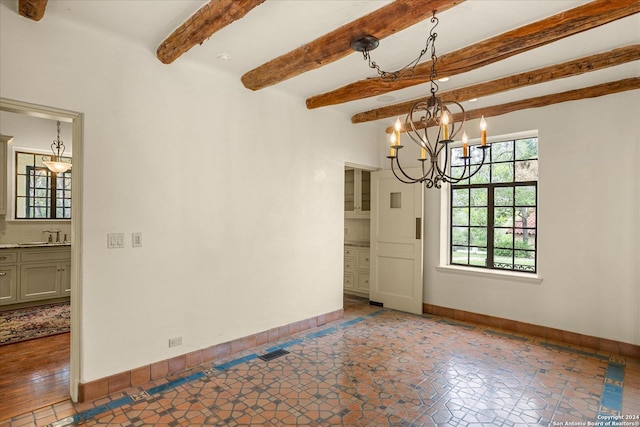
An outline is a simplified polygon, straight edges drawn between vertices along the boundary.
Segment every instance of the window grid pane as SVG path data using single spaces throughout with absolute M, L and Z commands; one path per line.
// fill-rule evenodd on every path
M 497 142 L 491 145 L 491 153 L 481 171 L 470 180 L 462 181 L 451 186 L 451 232 L 450 259 L 452 264 L 513 271 L 536 272 L 537 228 L 536 220 L 537 206 L 538 138 L 533 138 Z M 480 150 L 475 146 L 471 146 L 471 153 Z M 453 147 L 452 151 L 461 149 Z
M 17 151 L 15 167 L 15 219 L 57 219 L 62 218 L 71 219 L 71 171 L 57 174 L 48 170 L 42 161 L 51 160 L 51 156 L 36 153 L 22 152 Z M 71 158 L 63 156 L 62 160 L 70 162 Z

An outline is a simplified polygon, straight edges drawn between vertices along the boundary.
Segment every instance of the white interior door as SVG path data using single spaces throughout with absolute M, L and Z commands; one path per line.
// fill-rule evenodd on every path
M 423 184 L 405 184 L 397 180 L 390 169 L 372 173 L 371 237 L 371 278 L 370 301 L 380 303 L 385 307 L 407 312 L 421 314 L 423 303 L 423 255 L 422 224 L 423 202 Z

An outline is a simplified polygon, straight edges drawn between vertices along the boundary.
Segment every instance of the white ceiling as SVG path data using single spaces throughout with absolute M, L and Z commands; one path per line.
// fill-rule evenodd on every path
M 204 66 L 222 68 L 240 77 L 248 71 L 266 62 L 391 2 L 386 0 L 267 0 L 242 18 L 214 34 L 200 46 L 196 46 L 175 61 L 193 61 Z M 44 19 L 70 19 L 76 24 L 118 33 L 132 42 L 142 44 L 150 52 L 150 60 L 154 60 L 157 47 L 168 35 L 206 2 L 201 0 L 49 0 Z M 583 0 L 468 0 L 455 7 L 438 15 L 440 21 L 436 46 L 438 56 L 588 2 Z M 454 76 L 449 82 L 440 84 L 440 90 L 448 90 L 510 75 L 640 42 L 640 13 L 562 40 L 474 71 Z M 329 91 L 351 82 L 375 76 L 357 51 L 346 58 L 280 83 L 275 87 L 300 97 L 302 106 L 308 97 Z M 582 87 L 640 75 L 640 60 L 623 65 L 487 97 L 468 107 L 473 109 Z M 423 47 L 432 24 L 426 20 L 382 41 L 379 48 L 372 52 L 372 58 L 386 70 L 395 70 L 413 59 Z M 375 97 L 330 107 L 344 113 L 348 119 L 352 114 L 427 95 L 427 84 L 388 93 L 395 99 L 382 102 Z M 4 13 L 9 8 L 17 12 L 17 0 L 2 0 Z M 222 52 L 230 53 L 231 60 L 223 63 L 216 56 Z

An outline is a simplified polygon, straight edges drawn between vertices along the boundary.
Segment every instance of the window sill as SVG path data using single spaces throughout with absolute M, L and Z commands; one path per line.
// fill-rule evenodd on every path
M 512 281 L 524 283 L 539 284 L 543 281 L 542 277 L 537 274 L 532 274 L 513 272 L 471 268 L 458 266 L 445 265 L 447 266 L 436 266 L 436 270 L 443 273 L 454 274 L 458 274 L 479 277 Z
M 71 223 L 71 219 L 6 219 L 7 224 L 8 223 L 19 224 L 24 224 L 45 223 L 58 223 L 69 224 Z

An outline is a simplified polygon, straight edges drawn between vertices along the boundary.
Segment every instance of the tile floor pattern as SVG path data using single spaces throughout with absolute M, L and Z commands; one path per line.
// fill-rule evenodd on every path
M 16 418 L 0 427 L 32 425 L 140 426 L 149 425 L 176 426 L 302 426 L 474 426 L 583 425 L 597 420 L 598 414 L 640 414 L 640 362 L 611 359 L 604 354 L 557 344 L 540 342 L 530 337 L 502 332 L 431 316 L 416 316 L 356 303 L 348 298 L 345 302 L 345 319 L 229 358 L 189 372 L 171 381 L 158 382 L 90 403 L 74 405 L 67 402 Z M 257 355 L 282 348 L 289 353 L 270 361 L 260 360 Z M 613 395 L 605 391 L 608 382 L 613 388 Z M 624 382 L 625 394 L 619 397 Z

